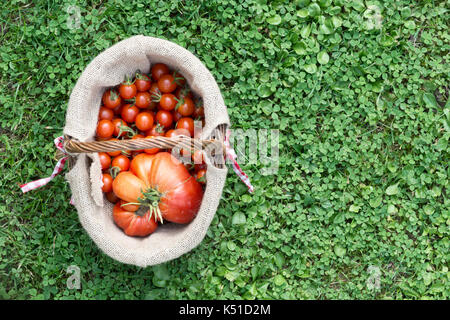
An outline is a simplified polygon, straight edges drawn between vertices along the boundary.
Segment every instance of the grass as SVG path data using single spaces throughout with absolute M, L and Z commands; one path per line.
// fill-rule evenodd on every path
M 10 299 L 449 299 L 449 202 L 448 197 L 450 114 L 449 93 L 449 38 L 448 1 L 421 1 L 412 6 L 409 1 L 263 1 L 173 1 L 148 3 L 144 1 L 13 1 L 6 2 L 0 13 L 0 163 L 2 175 L 0 191 L 0 297 Z M 261 175 L 265 163 L 243 164 L 255 187 L 255 194 L 248 195 L 246 188 L 230 170 L 219 208 L 202 244 L 177 260 L 145 269 L 121 264 L 104 255 L 82 229 L 75 209 L 69 204 L 70 190 L 62 175 L 45 187 L 23 195 L 17 185 L 50 175 L 55 165 L 53 139 L 61 134 L 69 95 L 82 70 L 100 52 L 120 40 L 136 34 L 161 37 L 180 44 L 198 56 L 212 72 L 223 94 L 234 129 L 280 129 L 280 155 L 278 172 L 274 175 Z M 74 265 L 80 268 L 81 289 L 67 289 L 68 267 Z

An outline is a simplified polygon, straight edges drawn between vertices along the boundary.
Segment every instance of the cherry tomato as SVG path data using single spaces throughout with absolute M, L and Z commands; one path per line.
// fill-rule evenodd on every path
M 113 109 L 108 108 L 101 106 L 103 107 L 100 107 L 98 119 L 101 120 L 112 120 L 114 116 L 114 112 Z
M 178 87 L 175 92 L 175 96 L 179 99 L 183 99 L 187 97 L 191 99 L 193 99 L 193 97 L 192 93 L 188 88 L 184 87 Z
M 114 135 L 115 137 L 119 137 L 119 132 L 121 137 L 125 135 L 126 133 L 126 132 L 122 130 L 122 132 L 120 134 L 121 129 L 120 127 L 128 127 L 128 123 L 123 120 L 119 118 L 116 118 L 112 120 L 112 122 L 114 126 Z
M 194 176 L 197 181 L 202 184 L 205 184 L 206 182 L 206 169 L 202 169 L 198 171 L 197 171 Z
M 206 163 L 201 163 L 203 164 L 194 164 L 194 171 L 197 172 L 203 169 L 206 169 L 207 167 Z
M 186 97 L 180 106 L 177 108 L 177 112 L 181 114 L 183 116 L 188 117 L 186 116 L 190 116 L 194 113 L 195 107 L 195 105 L 192 99 Z
M 99 152 L 101 153 L 98 153 L 102 170 L 108 169 L 110 166 L 111 162 L 111 158 L 108 154 L 104 152 Z
M 113 191 L 109 191 L 111 192 L 106 193 L 106 197 L 108 201 L 114 204 L 118 202 L 119 200 L 119 198 L 115 195 Z
M 172 113 L 174 121 L 175 122 L 179 121 L 179 119 L 181 119 L 183 117 L 178 111 L 174 110 L 173 109 Z
M 152 113 L 148 112 L 140 112 L 136 117 L 135 121 L 136 125 L 137 128 L 142 131 L 146 131 L 151 129 L 153 125 L 154 121 L 154 119 Z
M 176 96 L 170 93 L 164 93 L 166 94 L 162 94 L 159 104 L 163 110 L 170 111 L 174 109 L 177 104 Z
M 144 152 L 148 154 L 155 154 L 159 152 L 160 150 L 159 148 L 155 147 L 156 148 L 152 148 L 144 149 Z M 145 137 L 145 139 L 151 139 L 155 137 L 153 136 L 149 136 Z
M 136 94 L 135 101 L 135 105 L 140 108 L 149 108 L 151 104 L 152 100 L 151 94 L 148 92 L 139 92 Z
M 120 154 L 112 159 L 111 165 L 113 168 L 116 167 L 120 169 L 119 171 L 126 171 L 129 169 L 130 165 L 130 159 L 126 156 L 122 154 Z
M 122 110 L 124 105 L 123 100 L 122 103 L 120 105 L 113 109 L 114 113 L 116 116 L 120 116 Z
M 157 83 L 153 83 L 149 91 L 150 95 L 151 95 L 152 101 L 157 102 L 159 102 L 161 96 L 161 92 L 158 87 Z
M 174 91 L 177 87 L 177 85 L 175 81 L 173 76 L 169 74 L 163 74 L 159 79 L 157 83 L 159 90 L 163 93 L 170 93 Z
M 119 89 L 120 96 L 125 99 L 131 99 L 135 97 L 137 93 L 137 89 L 134 83 L 125 82 L 125 83 L 120 84 Z
M 139 113 L 139 110 L 135 105 L 129 104 L 125 105 L 124 104 L 121 114 L 122 119 L 127 122 L 130 123 L 134 122 L 136 118 Z
M 197 106 L 195 106 L 195 108 L 194 112 L 192 116 L 195 118 L 203 118 L 205 116 L 204 111 L 204 107 L 201 105 Z
M 111 175 L 107 173 L 103 173 L 102 176 L 102 181 L 103 185 L 102 187 L 102 191 L 106 193 L 109 192 L 113 191 L 112 190 L 113 179 Z
M 167 74 L 170 72 L 168 66 L 162 63 L 157 63 L 153 65 L 151 69 L 152 78 L 156 81 L 158 81 L 162 75 Z
M 165 135 L 165 131 L 163 126 L 162 126 L 158 123 L 157 123 L 152 126 L 151 130 L 146 131 L 145 135 L 146 134 L 148 136 L 163 136 Z
M 177 129 L 182 128 L 187 129 L 190 133 L 191 138 L 194 134 L 194 122 L 192 118 L 188 117 L 183 117 L 177 122 L 176 127 Z
M 136 87 L 139 92 L 144 92 L 149 90 L 151 86 L 151 81 L 148 75 L 142 74 L 141 75 L 140 73 L 136 75 L 135 84 Z
M 180 129 L 172 129 L 167 131 L 165 135 L 165 137 L 171 138 L 176 136 L 183 135 L 190 137 L 190 132 L 187 130 L 182 128 Z
M 159 110 L 156 115 L 156 118 L 157 122 L 165 128 L 167 129 L 168 128 L 173 124 L 173 117 L 171 113 L 167 111 L 163 110 Z
M 111 138 L 114 132 L 114 126 L 112 121 L 110 120 L 100 120 L 98 123 L 96 133 L 97 131 L 97 136 L 101 137 L 102 138 Z
M 102 101 L 105 107 L 112 109 L 116 108 L 116 107 L 120 106 L 121 102 L 121 99 L 119 94 L 118 94 L 116 90 L 111 89 L 106 91 L 105 92 L 102 97 Z

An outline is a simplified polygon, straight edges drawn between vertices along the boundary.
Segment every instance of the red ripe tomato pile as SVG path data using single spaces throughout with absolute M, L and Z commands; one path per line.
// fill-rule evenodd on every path
M 103 185 L 102 189 L 108 201 L 114 204 L 113 217 L 116 224 L 129 236 L 147 236 L 155 231 L 159 224 L 168 222 L 179 223 L 188 223 L 193 220 L 199 210 L 206 182 L 206 167 L 202 150 L 197 150 L 190 155 L 188 150 L 180 150 L 183 157 L 191 157 L 190 163 L 183 163 L 171 155 L 171 150 L 164 150 L 157 148 L 152 148 L 134 151 L 126 150 L 99 153 L 100 162 L 103 171 L 102 178 Z M 98 118 L 96 133 L 96 139 L 100 141 L 134 139 L 142 138 L 149 139 L 159 136 L 173 137 L 179 135 L 194 136 L 194 121 L 200 121 L 204 126 L 204 110 L 200 100 L 195 98 L 183 76 L 162 63 L 155 63 L 148 74 L 138 72 L 133 79 L 127 79 L 119 85 L 104 92 Z

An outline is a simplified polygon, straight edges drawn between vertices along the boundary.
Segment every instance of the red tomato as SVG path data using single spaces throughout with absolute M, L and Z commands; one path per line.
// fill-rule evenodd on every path
M 191 99 L 193 98 L 192 92 L 188 89 L 190 88 L 182 87 L 178 87 L 175 92 L 175 96 L 179 99 L 183 99 L 187 97 Z
M 120 116 L 122 110 L 124 105 L 122 102 L 120 105 L 113 109 L 114 113 L 116 116 Z
M 142 206 L 152 207 L 151 211 L 156 212 L 157 217 L 171 222 L 185 224 L 193 220 L 199 209 L 202 201 L 203 191 L 201 186 L 189 173 L 185 166 L 173 156 L 166 152 L 160 152 L 154 155 L 142 154 L 137 155 L 131 162 L 130 171 L 122 172 L 118 174 L 113 183 L 113 191 L 119 198 L 127 202 L 138 203 Z
M 106 193 L 112 191 L 113 179 L 111 175 L 107 173 L 103 173 L 102 176 L 102 181 L 103 185 L 102 187 L 102 191 Z
M 107 193 L 106 192 L 106 197 L 108 201 L 114 204 L 118 202 L 119 200 L 119 199 L 112 191 Z
M 115 167 L 119 168 L 119 171 L 126 171 L 129 169 L 130 165 L 130 159 L 126 156 L 122 154 L 120 154 L 112 159 L 111 165 L 113 168 Z
M 168 66 L 162 63 L 157 63 L 152 66 L 151 71 L 152 76 L 153 80 L 158 81 L 162 75 L 167 74 L 170 72 Z
M 197 181 L 202 184 L 205 184 L 206 182 L 206 169 L 202 169 L 198 171 L 197 171 L 194 176 Z
M 131 211 L 127 211 L 125 206 L 121 207 L 120 202 L 117 202 L 113 209 L 113 219 L 118 226 L 129 236 L 140 236 L 144 237 L 152 233 L 157 229 L 158 225 L 154 217 L 150 215 L 150 211 L 144 212 L 146 213 L 140 216 L 137 212 Z
M 186 97 L 182 102 L 177 109 L 177 112 L 181 114 L 181 115 L 185 117 L 190 116 L 194 113 L 195 107 L 195 105 L 192 99 Z
M 121 102 L 121 99 L 119 95 L 116 90 L 110 89 L 112 90 L 109 90 L 105 91 L 102 97 L 102 101 L 105 107 L 112 109 L 116 108 L 116 107 L 120 106 Z
M 108 108 L 101 106 L 103 107 L 100 107 L 98 119 L 101 120 L 112 120 L 114 116 L 114 112 L 113 109 Z
M 135 97 L 137 93 L 137 89 L 134 83 L 125 82 L 125 83 L 120 84 L 119 89 L 120 96 L 126 100 L 131 99 Z
M 176 122 L 178 122 L 180 118 L 181 119 L 183 117 L 178 111 L 174 110 L 172 112 L 173 117 L 173 121 Z
M 139 110 L 135 105 L 129 104 L 125 105 L 124 104 L 121 114 L 122 119 L 127 122 L 130 123 L 134 122 L 136 118 L 139 113 Z
M 135 101 L 135 105 L 140 108 L 149 108 L 151 104 L 152 100 L 151 96 L 149 92 L 139 92 L 136 94 Z
M 96 132 L 98 137 L 105 138 L 111 138 L 114 132 L 114 126 L 112 121 L 110 120 L 100 120 L 97 125 L 97 129 Z
M 203 164 L 194 164 L 194 171 L 197 172 L 203 169 L 206 169 L 207 167 L 206 163 L 201 163 Z
M 180 129 L 172 129 L 167 131 L 165 135 L 167 137 L 171 138 L 176 136 L 183 135 L 190 137 L 190 132 L 187 130 L 182 128 Z
M 194 118 L 203 118 L 205 116 L 204 111 L 204 107 L 201 105 L 197 106 L 196 104 L 195 109 L 193 115 Z
M 128 127 L 128 124 L 123 120 L 119 118 L 116 118 L 112 120 L 113 126 L 114 124 L 114 135 L 115 137 L 119 137 L 119 132 L 121 137 L 125 135 L 126 133 L 126 131 L 122 130 L 122 132 L 120 134 L 121 129 L 121 127 Z
M 177 104 L 177 102 L 176 98 L 173 94 L 169 93 L 165 93 L 164 95 L 163 93 L 160 99 L 159 104 L 163 110 L 170 111 L 174 109 Z
M 136 75 L 135 84 L 138 91 L 140 92 L 144 92 L 149 90 L 151 86 L 151 82 L 150 77 L 144 74 L 139 73 L 137 74 Z
M 152 126 L 151 130 L 147 131 L 145 134 L 148 136 L 164 136 L 165 134 L 164 127 L 157 123 Z
M 165 128 L 167 129 L 168 128 L 173 124 L 173 117 L 171 113 L 167 111 L 163 110 L 159 110 L 156 115 L 156 118 L 157 122 Z
M 150 94 L 153 102 L 159 102 L 161 97 L 161 92 L 158 87 L 157 83 L 153 83 L 149 91 Z
M 173 76 L 169 74 L 163 74 L 159 79 L 157 83 L 158 85 L 159 90 L 163 93 L 170 93 L 174 91 L 177 87 L 177 85 L 175 81 Z
M 111 162 L 111 158 L 108 154 L 104 152 L 99 152 L 101 153 L 98 153 L 102 170 L 108 169 L 110 166 Z
M 146 131 L 151 129 L 153 125 L 154 121 L 154 119 L 152 113 L 148 112 L 140 112 L 136 117 L 135 121 L 136 125 L 137 128 L 142 131 Z
M 184 129 L 189 130 L 191 138 L 194 134 L 194 121 L 192 118 L 188 117 L 183 117 L 177 122 L 176 127 L 178 129 Z

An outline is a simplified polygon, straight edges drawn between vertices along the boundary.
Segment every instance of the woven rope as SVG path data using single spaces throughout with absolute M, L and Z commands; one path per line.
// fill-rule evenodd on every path
M 123 150 L 130 151 L 155 148 L 166 149 L 172 149 L 174 148 L 185 149 L 189 151 L 200 149 L 205 150 L 208 156 L 210 155 L 214 156 L 217 150 L 221 150 L 224 157 L 226 150 L 223 140 L 226 126 L 220 124 L 212 135 L 211 139 L 205 140 L 196 139 L 185 136 L 178 136 L 170 138 L 161 136 L 148 139 L 143 138 L 123 140 L 94 141 L 90 142 L 81 142 L 66 136 L 64 138 L 63 146 L 67 153 L 66 155 L 58 149 L 55 155 L 55 159 L 58 160 L 68 155 L 70 159 L 81 153 L 88 153 L 109 152 Z M 223 163 L 213 163 L 222 168 Z

